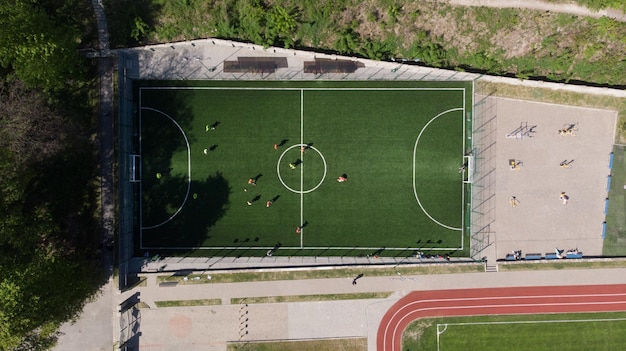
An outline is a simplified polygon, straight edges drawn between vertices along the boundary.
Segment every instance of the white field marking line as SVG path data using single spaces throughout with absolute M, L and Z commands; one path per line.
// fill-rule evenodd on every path
M 511 321 L 489 322 L 477 322 L 455 323 L 448 323 L 442 324 L 438 323 L 436 326 L 437 338 L 437 350 L 440 350 L 440 335 L 443 335 L 447 330 L 449 326 L 460 326 L 483 325 L 504 325 L 527 324 L 535 324 L 558 323 L 570 323 L 593 322 L 602 322 L 621 321 L 625 321 L 626 318 L 613 318 L 611 319 L 600 318 L 596 319 L 591 319 L 569 320 L 550 320 L 528 321 Z M 443 330 L 439 328 L 443 326 Z
M 301 152 L 300 157 L 302 162 L 300 166 L 300 222 L 299 226 L 303 225 L 303 199 L 304 195 L 303 190 L 303 174 L 304 164 L 303 159 L 305 154 Z M 301 123 L 300 132 L 300 144 L 304 144 L 304 128 L 303 124 L 304 112 L 303 90 L 301 88 L 300 93 L 300 125 Z M 300 228 L 300 247 L 303 248 L 303 232 L 304 232 L 303 228 Z
M 367 91 L 465 91 L 467 88 L 412 88 L 408 87 L 404 88 L 400 87 L 396 88 L 366 88 L 368 87 L 360 88 L 347 88 L 335 87 L 337 88 L 330 87 L 326 88 L 300 87 L 293 87 L 289 88 L 285 87 L 281 88 L 271 87 L 141 87 L 140 90 L 216 90 L 265 90 L 288 91 L 298 91 L 302 90 L 319 91 L 360 91 L 358 90 Z
M 411 315 L 417 313 L 427 311 L 450 310 L 462 310 L 476 308 L 481 308 L 485 309 L 494 308 L 519 307 L 530 307 L 553 306 L 574 306 L 617 305 L 626 304 L 626 301 L 611 301 L 607 302 L 601 302 L 557 303 L 547 303 L 525 304 L 479 305 L 466 306 L 432 307 L 412 311 L 401 318 L 395 325 L 393 332 L 394 340 L 398 332 L 398 325 L 406 319 L 412 317 Z M 395 351 L 395 344 L 391 350 Z M 386 341 L 386 333 L 383 340 Z M 570 313 L 576 313 L 575 311 Z M 386 327 L 385 331 L 387 331 Z
M 306 144 L 294 144 L 284 150 L 281 154 L 277 163 L 277 175 L 281 183 L 285 188 L 294 193 L 299 194 L 304 194 L 309 193 L 314 191 L 321 186 L 327 174 L 327 163 L 322 153 L 318 149 L 313 146 L 308 146 L 309 148 L 313 150 L 319 154 L 323 162 L 324 166 L 324 172 L 322 177 L 320 181 L 316 186 L 312 188 L 307 190 L 303 190 L 299 191 L 288 186 L 282 178 L 280 170 L 280 165 L 285 154 L 290 150 L 297 147 L 307 146 Z
M 456 323 L 437 324 L 437 349 L 440 350 L 440 335 L 444 334 L 447 330 L 449 326 L 459 326 L 482 325 L 505 325 L 512 324 L 510 325 L 521 324 L 536 324 L 559 323 L 571 323 L 594 322 L 603 322 L 622 321 L 626 321 L 626 318 L 617 318 L 609 319 L 600 318 L 596 319 L 591 319 L 569 320 L 550 320 L 528 321 L 512 321 L 490 322 L 478 322 Z M 444 329 L 440 331 L 440 326 L 444 326 Z
M 442 335 L 447 329 L 447 324 L 437 324 L 436 333 L 437 331 L 436 337 L 437 347 L 437 351 L 440 351 L 440 335 Z M 440 330 L 440 325 L 444 325 L 444 329 L 442 330 Z
M 143 179 L 143 168 L 140 162 L 140 176 L 139 199 L 139 221 L 140 225 L 139 229 L 140 239 L 139 243 L 140 245 L 140 249 L 143 250 L 144 249 L 143 244 L 143 229 L 141 225 L 143 222 L 143 210 L 142 212 L 143 204 L 143 195 L 142 191 L 143 185 L 142 181 Z M 142 125 L 141 121 L 142 119 L 142 111 L 140 107 L 139 112 L 139 120 L 138 124 L 139 136 L 138 135 L 139 141 L 139 153 L 143 158 L 142 145 L 142 139 L 141 135 Z M 142 106 L 142 100 L 141 89 L 139 95 L 139 106 Z
M 466 208 L 465 201 L 465 191 L 466 185 L 464 181 L 465 172 L 461 172 L 461 194 L 462 198 L 461 205 L 461 243 L 461 249 L 464 245 L 464 228 L 466 227 L 465 218 L 465 212 Z M 466 139 L 466 121 L 467 117 L 466 106 L 466 92 L 464 89 L 463 94 L 463 101 L 462 106 L 463 110 L 462 115 L 463 124 L 462 122 L 463 129 L 462 136 L 462 148 L 463 162 L 465 162 L 466 148 L 465 149 Z M 468 167 L 466 167 L 468 178 L 470 177 L 469 173 L 470 169 L 468 160 Z
M 196 247 L 182 246 L 171 247 L 167 246 L 142 246 L 142 248 L 150 249 L 169 250 L 167 249 L 196 250 L 211 250 L 215 249 L 226 250 L 266 250 L 274 248 L 272 247 L 256 247 L 250 246 L 246 247 L 238 246 L 200 246 Z M 305 248 L 308 250 L 350 250 L 354 249 L 365 250 L 370 250 L 372 251 L 380 249 L 380 247 L 345 247 L 341 246 L 331 247 L 326 246 L 322 247 L 316 246 L 310 246 Z M 395 251 L 418 250 L 421 248 L 415 247 L 411 248 L 391 247 L 386 247 L 385 251 Z M 417 263 L 423 262 L 428 263 L 439 262 L 443 262 L 443 259 L 415 259 Z M 434 248 L 438 250 L 449 251 L 458 251 L 461 249 L 457 248 Z M 284 249 L 302 249 L 302 247 L 296 246 L 280 246 Z M 465 261 L 463 262 L 467 263 L 470 261 Z M 471 263 L 476 263 L 472 261 Z
M 445 324 L 439 324 L 438 322 L 437 327 L 437 334 L 441 334 L 445 333 L 445 332 L 447 329 L 448 325 L 447 323 Z M 445 327 L 442 329 L 440 329 L 440 325 L 441 326 Z M 450 325 L 452 325 L 451 323 Z
M 463 228 L 454 227 L 446 225 L 438 221 L 431 216 L 426 210 L 422 204 L 417 193 L 416 184 L 416 157 L 417 147 L 420 139 L 423 133 L 433 121 L 442 116 L 450 112 L 459 111 L 463 111 L 463 108 L 453 108 L 440 113 L 434 117 L 423 127 L 418 136 L 415 142 L 413 156 L 413 191 L 418 204 L 424 213 L 429 218 L 434 222 L 439 225 L 447 229 L 458 231 L 462 231 Z M 462 203 L 461 206 L 465 206 Z
M 527 321 L 505 321 L 483 322 L 476 322 L 454 323 L 445 323 L 446 326 L 462 326 L 469 325 L 467 326 L 476 325 L 496 325 L 519 324 L 532 324 L 555 323 L 571 323 L 594 322 L 601 322 L 622 321 L 626 321 L 626 318 L 599 318 L 597 319 L 578 319 L 566 320 L 562 319 L 558 320 L 549 320 Z
M 301 91 L 301 96 L 303 91 L 377 91 L 463 91 L 464 97 L 466 92 L 466 87 L 456 88 L 411 88 L 407 87 L 391 88 L 295 88 L 281 88 L 259 87 L 140 87 L 140 100 L 142 90 L 231 90 L 265 90 L 269 91 L 273 90 L 282 91 L 280 90 L 291 91 Z M 213 249 L 216 247 L 175 247 L 178 249 Z M 463 237 L 461 248 L 456 247 L 452 248 L 437 248 L 437 249 L 449 251 L 457 251 L 463 249 Z M 169 249 L 173 247 L 144 247 L 152 249 Z M 406 248 L 386 248 L 389 250 L 406 250 Z M 240 247 L 222 247 L 226 249 L 236 249 Z M 350 249 L 347 247 L 336 247 L 336 249 Z M 185 200 L 186 201 L 189 192 L 189 188 Z M 311 249 L 317 249 L 317 247 L 311 247 Z M 362 248 L 366 250 L 371 248 Z M 303 108 L 301 101 L 301 109 Z M 370 249 L 378 249 L 378 247 Z M 465 103 L 463 98 L 463 105 Z M 455 230 L 459 230 L 457 227 Z M 321 246 L 319 249 L 323 249 Z M 326 174 L 326 166 L 325 171 Z M 302 240 L 302 232 L 301 237 Z
M 520 299 L 536 299 L 553 298 L 574 297 L 578 298 L 583 297 L 596 297 L 619 296 L 626 296 L 626 293 L 612 293 L 610 294 L 582 294 L 560 295 L 538 295 L 516 296 L 504 296 L 465 298 L 433 299 L 414 301 L 403 306 L 389 318 L 389 323 L 385 326 L 384 337 L 383 341 L 386 341 L 386 337 L 391 321 L 395 319 L 397 315 L 403 311 L 404 309 L 416 304 L 430 303 L 435 302 L 462 301 L 500 300 L 503 299 L 513 300 Z M 445 307 L 423 308 L 408 313 L 419 312 L 425 310 L 444 309 L 454 309 L 454 306 L 449 306 Z M 513 306 L 533 306 L 533 304 L 503 304 L 501 305 L 492 305 L 494 306 L 512 307 Z M 484 306 L 485 307 L 490 307 L 491 305 L 472 305 L 465 308 L 471 308 Z M 408 314 L 399 320 L 401 321 L 404 319 Z M 394 336 L 396 333 L 396 328 L 394 328 Z M 543 304 L 547 306 L 552 304 Z M 626 303 L 625 301 L 619 303 Z M 398 322 L 396 326 L 400 323 Z
M 140 227 L 143 229 L 153 229 L 163 225 L 172 220 L 176 216 L 178 215 L 184 206 L 189 196 L 191 183 L 191 164 L 190 157 L 191 159 L 190 147 L 188 139 L 185 132 L 182 128 L 172 117 L 165 113 L 159 110 L 153 108 L 147 107 L 141 107 L 141 109 L 150 110 L 161 114 L 165 116 L 171 120 L 178 128 L 181 132 L 185 140 L 187 148 L 188 158 L 188 179 L 187 190 L 185 196 L 181 204 L 174 214 L 160 224 L 155 225 L 147 227 Z

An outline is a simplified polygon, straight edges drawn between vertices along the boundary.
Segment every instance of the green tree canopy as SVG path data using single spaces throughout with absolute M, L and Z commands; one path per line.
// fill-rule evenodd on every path
M 80 33 L 76 28 L 64 23 L 59 23 L 48 16 L 42 7 L 36 1 L 22 0 L 6 0 L 0 3 L 0 66 L 14 71 L 17 76 L 31 86 L 40 86 L 46 90 L 56 90 L 63 87 L 70 77 L 75 77 L 81 68 L 81 61 L 77 49 L 80 42 Z

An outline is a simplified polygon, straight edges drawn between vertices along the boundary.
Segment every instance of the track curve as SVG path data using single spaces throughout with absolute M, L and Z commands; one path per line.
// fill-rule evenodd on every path
M 538 287 L 493 288 L 449 290 L 413 291 L 393 305 L 383 317 L 377 333 L 377 351 L 401 351 L 402 334 L 409 324 L 418 319 L 428 317 L 516 314 L 555 313 L 592 312 L 626 311 L 626 284 L 616 285 L 558 286 Z

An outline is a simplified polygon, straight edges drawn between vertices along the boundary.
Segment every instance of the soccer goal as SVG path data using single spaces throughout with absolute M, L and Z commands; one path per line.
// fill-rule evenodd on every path
M 464 183 L 473 183 L 473 177 L 475 168 L 474 157 L 473 155 L 466 155 L 468 156 L 464 156 L 464 162 L 463 164 L 467 166 L 466 172 L 466 176 L 464 180 Z
M 129 177 L 129 181 L 132 182 L 140 182 L 141 180 L 141 173 L 140 169 L 141 155 L 134 154 L 130 154 L 132 155 L 129 155 L 129 163 L 130 165 L 129 170 L 130 172 Z

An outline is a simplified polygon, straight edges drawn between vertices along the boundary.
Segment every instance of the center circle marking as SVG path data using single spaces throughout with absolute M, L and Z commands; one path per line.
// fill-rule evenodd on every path
M 325 179 L 327 172 L 327 164 L 325 159 L 322 153 L 318 149 L 311 145 L 305 144 L 294 144 L 283 151 L 283 153 L 281 154 L 277 163 L 277 174 L 280 181 L 284 187 L 293 192 L 299 194 L 304 194 L 309 193 L 319 188 Z M 294 148 L 303 147 L 303 146 L 313 150 L 317 152 L 320 156 L 323 162 L 324 166 L 324 172 L 322 178 L 318 184 L 314 187 L 310 189 L 306 190 L 297 190 L 290 187 L 285 183 L 281 176 L 280 167 L 281 162 L 285 154 L 290 150 Z

